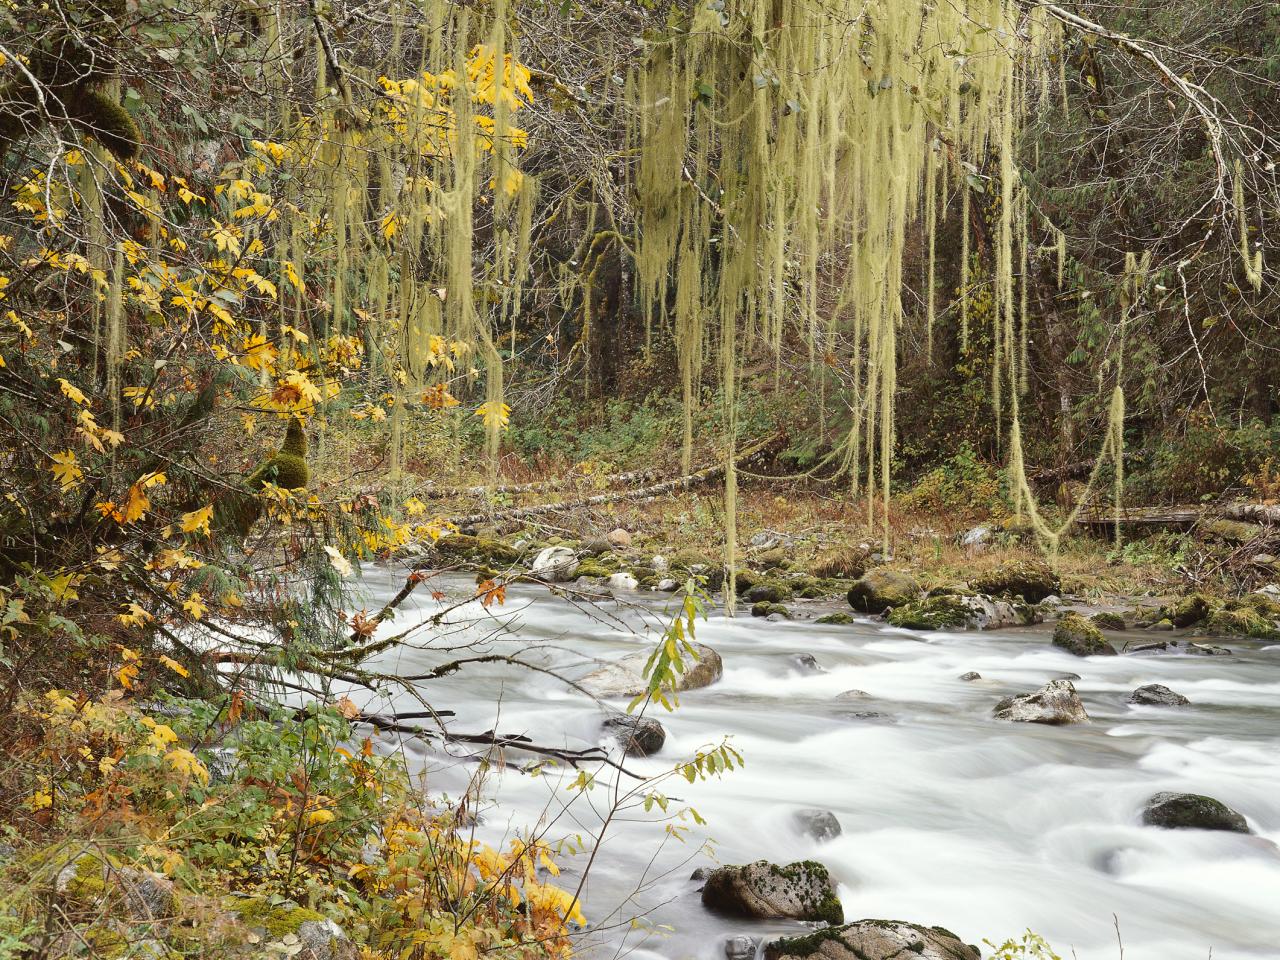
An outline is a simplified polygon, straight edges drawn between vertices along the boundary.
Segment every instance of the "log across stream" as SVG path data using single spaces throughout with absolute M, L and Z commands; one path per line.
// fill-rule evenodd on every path
M 1128 958 L 1255 960 L 1280 953 L 1280 644 L 1231 640 L 1232 657 L 1128 656 L 1079 659 L 1051 647 L 1045 627 L 983 633 L 912 633 L 869 621 L 840 625 L 723 618 L 714 612 L 697 636 L 724 657 L 724 678 L 707 689 L 685 693 L 675 714 L 657 713 L 669 736 L 657 756 L 626 761 L 638 773 L 657 773 L 728 734 L 747 766 L 706 783 L 669 782 L 666 789 L 709 821 L 674 841 L 656 817 L 632 811 L 609 828 L 585 886 L 586 941 L 601 944 L 607 957 L 622 943 L 642 956 L 722 960 L 725 937 L 800 934 L 801 924 L 735 920 L 705 912 L 690 872 L 713 864 L 702 844 L 712 839 L 718 862 L 821 860 L 837 879 L 847 921 L 874 916 L 948 927 L 972 944 L 1038 931 L 1063 955 L 1088 960 L 1117 959 L 1115 916 Z M 450 617 L 462 626 L 449 642 L 468 638 L 580 678 L 593 664 L 650 647 L 667 596 L 633 593 L 634 609 L 606 601 L 593 611 L 534 586 L 512 586 L 501 610 L 469 605 Z M 607 743 L 599 705 L 550 676 L 487 663 L 430 684 L 432 705 L 456 711 L 458 728 L 527 733 L 542 743 L 578 748 Z M 491 843 L 543 824 L 548 840 L 582 835 L 587 849 L 564 857 L 561 885 L 576 888 L 607 805 L 612 772 L 601 770 L 602 785 L 582 799 L 566 788 L 575 771 L 545 768 L 534 778 L 514 768 L 532 758 L 511 750 L 485 780 L 477 831 Z M 1151 794 L 1168 790 L 1211 794 L 1247 816 L 1253 835 L 1141 826 L 1140 811 Z M 1067 728 L 993 721 L 992 706 L 1005 695 L 1029 691 L 1071 672 L 1093 722 Z M 431 792 L 460 797 L 478 766 L 457 748 L 455 758 L 406 740 L 404 747 Z M 377 666 L 414 674 L 444 659 L 424 633 L 420 644 L 384 654 Z M 832 811 L 843 831 L 821 844 L 796 832 L 793 812 L 810 806 Z M 1192 701 L 1181 708 L 1129 706 L 1129 691 L 1148 683 L 1163 683 Z M 363 585 L 371 607 L 399 589 L 400 572 L 367 568 Z M 422 590 L 398 613 L 396 631 L 434 613 L 438 604 Z M 460 576 L 440 587 L 454 600 L 475 588 Z M 856 704 L 837 696 L 854 688 L 870 695 Z M 813 672 L 795 659 L 811 653 L 823 672 Z M 407 697 L 392 706 L 421 709 Z M 957 679 L 972 670 L 981 681 Z

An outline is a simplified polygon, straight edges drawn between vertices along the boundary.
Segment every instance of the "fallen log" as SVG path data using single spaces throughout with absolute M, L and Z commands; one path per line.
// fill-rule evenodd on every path
M 476 513 L 452 519 L 452 523 L 461 528 L 483 524 L 504 524 L 624 501 L 644 501 L 713 480 L 725 474 L 726 466 L 722 463 L 689 474 L 635 489 L 601 494 L 555 503 Z M 785 438 L 785 433 L 779 432 L 744 449 L 735 459 L 735 464 L 743 464 L 779 446 Z

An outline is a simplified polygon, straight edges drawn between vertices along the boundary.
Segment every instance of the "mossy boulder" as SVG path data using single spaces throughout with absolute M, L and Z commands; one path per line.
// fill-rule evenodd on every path
M 757 555 L 754 562 L 761 569 L 766 571 L 780 569 L 789 563 L 789 554 L 784 548 L 778 547 L 763 552 Z
M 1280 630 L 1274 621 L 1262 616 L 1247 606 L 1239 606 L 1233 609 L 1223 608 L 1215 611 L 1197 625 L 1197 632 L 1208 635 L 1224 637 L 1244 637 L 1258 639 L 1280 639 Z
M 1116 655 L 1116 651 L 1105 639 L 1098 627 L 1078 613 L 1067 613 L 1056 623 L 1053 635 L 1053 645 L 1063 649 L 1074 655 L 1082 657 L 1098 655 Z
M 920 597 L 921 589 L 919 583 L 910 574 L 896 570 L 877 568 L 864 575 L 851 586 L 847 595 L 848 602 L 853 609 L 864 613 L 879 614 L 890 608 L 910 603 Z
M 855 618 L 850 614 L 843 612 L 835 612 L 820 617 L 815 620 L 815 623 L 825 625 L 848 625 L 856 622 Z
M 592 558 L 581 560 L 574 574 L 579 578 L 606 580 L 613 575 L 614 570 Z
M 965 629 L 994 629 L 1031 624 L 1038 621 L 1038 615 L 1030 606 L 1018 600 L 995 599 L 981 595 L 947 591 L 931 595 L 891 609 L 885 618 L 888 622 L 899 627 L 924 630 Z
M 776 580 L 758 581 L 742 595 L 744 600 L 753 604 L 761 602 L 772 603 L 779 603 L 792 599 L 792 593 L 787 584 Z
M 1181 598 L 1171 605 L 1160 609 L 1161 619 L 1167 619 L 1176 627 L 1188 627 L 1198 623 L 1208 617 L 1214 608 L 1213 602 L 1203 594 L 1194 593 Z
M 1112 612 L 1099 612 L 1090 617 L 1090 622 L 1101 630 L 1121 631 L 1126 629 L 1126 623 L 1122 615 Z
M 763 955 L 765 960 L 890 960 L 980 960 L 981 954 L 978 947 L 965 944 L 952 932 L 942 927 L 931 927 L 900 921 L 865 919 L 847 925 L 832 927 L 801 937 L 779 939 L 766 945 Z
M 1183 793 L 1160 793 L 1150 798 L 1142 814 L 1142 822 L 1146 825 L 1172 829 L 1199 829 L 1247 833 L 1251 832 L 1244 817 L 1217 799 L 1202 795 Z
M 501 540 L 463 534 L 453 534 L 436 541 L 435 550 L 443 556 L 475 563 L 507 566 L 518 562 L 522 554 L 520 550 Z
M 771 603 L 767 601 L 760 601 L 752 605 L 750 612 L 753 617 L 768 617 L 772 615 L 777 615 L 789 619 L 790 613 L 787 607 L 780 603 Z
M 1025 559 L 1005 563 L 993 570 L 974 578 L 970 582 L 975 591 L 994 596 L 1020 597 L 1027 603 L 1038 603 L 1047 597 L 1061 592 L 1060 578 L 1048 565 L 1039 560 Z
M 655 718 L 618 714 L 607 717 L 601 726 L 623 747 L 625 755 L 644 757 L 658 752 L 665 743 L 666 732 L 661 723 Z
M 962 629 L 968 625 L 970 612 L 962 597 L 948 596 L 934 596 L 893 607 L 886 616 L 887 622 L 898 627 L 922 630 Z
M 702 902 L 708 909 L 728 915 L 762 919 L 816 921 L 837 924 L 843 921 L 843 908 L 836 894 L 835 886 L 825 866 L 815 861 L 803 861 L 781 866 L 761 860 L 746 865 L 726 866 L 714 870 L 708 878 L 702 892 Z
M 743 596 L 754 586 L 762 580 L 761 575 L 749 569 L 744 569 L 736 570 L 734 583 L 736 592 L 739 596 Z

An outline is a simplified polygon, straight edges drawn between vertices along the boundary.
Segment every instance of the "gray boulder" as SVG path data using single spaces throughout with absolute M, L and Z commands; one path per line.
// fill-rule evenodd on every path
M 1146 825 L 1172 829 L 1195 829 L 1250 833 L 1246 818 L 1217 799 L 1202 795 L 1164 792 L 1150 798 L 1142 814 L 1142 822 Z
M 624 697 L 630 698 L 643 694 L 648 688 L 642 672 L 649 657 L 649 652 L 638 652 L 602 666 L 580 679 L 577 683 L 593 695 L 601 698 Z M 720 655 L 706 645 L 693 643 L 700 659 L 695 661 L 685 653 L 685 671 L 679 678 L 676 685 L 679 692 L 703 688 L 719 680 L 723 672 L 723 665 Z
M 1116 655 L 1116 651 L 1105 639 L 1098 627 L 1078 613 L 1068 613 L 1059 620 L 1055 627 L 1052 644 L 1074 655 L 1082 657 L 1098 655 Z
M 606 582 L 607 587 L 614 592 L 633 592 L 638 589 L 639 584 L 636 578 L 629 573 L 623 572 L 619 572 L 610 576 Z
M 761 943 L 759 938 L 741 935 L 725 939 L 723 946 L 723 951 L 727 960 L 753 960 L 757 953 Z
M 879 614 L 892 607 L 901 606 L 918 598 L 921 592 L 919 584 L 911 575 L 904 572 L 886 569 L 873 569 L 855 582 L 848 591 L 847 599 L 851 607 L 859 612 Z
M 579 563 L 573 550 L 562 546 L 551 546 L 543 549 L 536 555 L 530 568 L 532 575 L 548 582 L 568 582 L 574 579 Z
M 969 671 L 959 676 L 959 680 L 967 682 L 977 681 L 982 679 L 981 675 L 975 671 Z
M 97 904 L 103 900 L 118 901 L 129 918 L 142 922 L 167 920 L 174 915 L 174 886 L 172 881 L 162 875 L 130 867 L 118 866 L 96 853 L 83 849 L 68 860 L 55 876 L 54 891 L 59 898 L 77 904 Z
M 725 914 L 763 919 L 782 919 L 816 921 L 838 924 L 843 921 L 843 908 L 836 894 L 835 887 L 825 866 L 814 861 L 805 861 L 779 866 L 762 860 L 743 865 L 721 867 L 710 873 L 702 892 L 702 902 L 708 909 Z
M 1148 684 L 1135 689 L 1127 699 L 1128 703 L 1140 705 L 1161 706 L 1182 706 L 1190 704 L 1189 699 L 1175 692 L 1161 684 Z
M 794 811 L 792 821 L 798 832 L 818 842 L 825 842 L 841 835 L 842 829 L 838 820 L 831 811 L 817 808 L 807 808 Z
M 825 669 L 821 666 L 813 655 L 808 653 L 794 654 L 790 658 L 790 662 L 793 668 L 802 673 L 826 673 Z
M 605 730 L 615 738 L 623 748 L 626 755 L 644 757 L 658 752 L 665 743 L 666 733 L 660 722 L 652 718 L 618 714 L 607 717 L 602 724 Z
M 981 954 L 976 946 L 966 945 L 952 932 L 940 927 L 931 927 L 899 921 L 875 920 L 861 920 L 850 924 L 818 931 L 803 937 L 783 939 L 769 943 L 765 948 L 763 960 L 980 960 Z
M 994 717 L 1001 720 L 1059 725 L 1089 722 L 1089 717 L 1071 682 L 1067 680 L 1053 680 L 1035 693 L 1008 697 L 999 702 L 994 711 Z

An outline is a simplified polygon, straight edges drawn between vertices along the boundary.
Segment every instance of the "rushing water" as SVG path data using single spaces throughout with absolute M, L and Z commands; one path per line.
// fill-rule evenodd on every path
M 663 788 L 708 820 L 675 841 L 654 814 L 631 809 L 610 826 L 584 886 L 584 911 L 604 944 L 658 957 L 722 960 L 724 937 L 803 932 L 801 924 L 750 922 L 715 916 L 703 910 L 691 870 L 718 862 L 822 860 L 838 881 L 847 920 L 878 917 L 946 926 L 971 943 L 1005 939 L 1030 927 L 1079 960 L 1117 960 L 1117 923 L 1127 960 L 1237 960 L 1280 957 L 1280 674 L 1280 646 L 1233 641 L 1234 657 L 1137 656 L 1079 659 L 1050 647 L 1045 629 L 918 634 L 870 622 L 842 626 L 726 618 L 713 613 L 697 634 L 724 657 L 724 679 L 709 688 L 684 694 L 676 713 L 658 714 L 669 736 L 657 757 L 626 762 L 636 773 L 657 774 L 728 735 L 746 767 L 709 782 L 669 781 Z M 511 587 L 502 609 L 469 604 L 449 615 L 453 630 L 436 630 L 386 656 L 378 666 L 410 675 L 452 658 L 431 647 L 470 642 L 578 677 L 601 661 L 651 647 L 666 598 L 638 593 L 632 605 L 572 603 L 538 587 Z M 581 748 L 604 744 L 598 704 L 549 675 L 484 663 L 425 687 L 434 707 L 457 711 L 456 730 L 527 734 L 541 744 Z M 532 758 L 512 751 L 508 768 L 487 775 L 479 831 L 490 843 L 537 828 L 549 839 L 596 835 L 610 804 L 604 784 L 583 797 L 565 788 L 573 771 L 527 776 L 514 767 Z M 1211 794 L 1246 815 L 1256 835 L 1155 829 L 1138 822 L 1144 800 L 1162 789 Z M 1003 695 L 1031 691 L 1064 672 L 1072 672 L 1093 723 L 1061 728 L 994 721 L 990 709 Z M 459 796 L 478 765 L 405 743 L 431 792 Z M 819 844 L 797 833 L 791 815 L 804 806 L 832 810 L 844 829 L 835 840 Z M 1185 708 L 1133 707 L 1124 698 L 1139 684 L 1162 682 L 1193 701 Z M 399 632 L 442 608 L 422 587 L 392 625 Z M 364 575 L 371 606 L 400 587 L 401 574 L 373 567 Z M 576 887 L 593 844 L 565 858 L 561 885 Z M 470 580 L 444 580 L 447 604 L 475 589 Z M 854 704 L 834 698 L 851 688 L 868 692 L 874 700 Z M 792 658 L 812 653 L 825 672 L 805 672 Z M 851 719 L 851 711 L 871 709 L 889 719 Z M 632 916 L 645 918 L 640 930 L 625 925 Z M 974 669 L 983 681 L 957 680 Z

